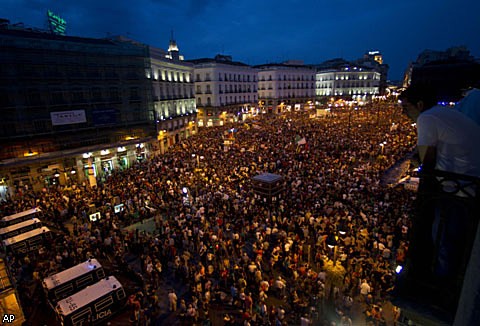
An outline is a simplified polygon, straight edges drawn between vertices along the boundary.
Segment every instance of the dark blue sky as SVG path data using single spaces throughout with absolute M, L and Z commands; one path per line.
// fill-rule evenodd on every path
M 317 63 L 339 57 L 349 60 L 360 58 L 367 50 L 380 50 L 384 57 L 384 62 L 390 65 L 389 79 L 400 79 L 409 62 L 414 61 L 419 53 L 425 49 L 444 50 L 449 47 L 462 45 L 467 46 L 475 57 L 480 57 L 480 18 L 480 1 L 468 0 L 439 0 L 435 1 L 417 0 L 384 1 L 360 0 L 183 0 L 0 0 L 0 17 L 9 19 L 12 23 L 22 22 L 31 27 L 44 27 L 47 8 L 67 20 L 67 34 L 72 36 L 103 37 L 107 35 L 124 35 L 156 47 L 167 49 L 172 28 L 175 38 L 182 54 L 188 59 L 214 56 L 218 53 L 232 55 L 233 59 L 252 65 L 293 59 L 302 60 L 306 63 Z

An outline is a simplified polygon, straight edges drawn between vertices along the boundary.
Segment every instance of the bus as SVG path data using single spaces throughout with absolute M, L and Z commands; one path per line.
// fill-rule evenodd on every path
M 42 225 L 41 221 L 37 218 L 33 218 L 19 223 L 8 226 L 5 227 L 0 229 L 0 240 L 2 240 L 13 237 L 15 236 L 26 232 L 37 228 L 40 228 Z
M 31 251 L 38 250 L 42 244 L 43 245 L 45 240 L 52 239 L 52 234 L 48 228 L 43 226 L 43 227 L 32 230 L 10 238 L 6 239 L 2 241 L 4 246 L 5 251 L 10 252 L 14 254 L 25 254 Z
M 42 211 L 38 208 L 34 208 L 22 212 L 16 213 L 12 215 L 6 216 L 0 219 L 0 225 L 3 227 L 11 225 L 22 222 L 29 219 L 40 216 Z
M 54 306 L 58 301 L 67 297 L 97 282 L 105 277 L 105 273 L 103 268 L 99 262 L 96 259 L 92 258 L 84 262 L 58 273 L 45 278 L 42 283 L 46 296 L 51 304 Z
M 114 276 L 109 276 L 90 286 L 58 302 L 56 308 L 56 313 L 58 318 L 63 326 L 72 326 L 95 325 L 103 322 L 124 307 L 126 302 L 126 294 L 120 282 Z

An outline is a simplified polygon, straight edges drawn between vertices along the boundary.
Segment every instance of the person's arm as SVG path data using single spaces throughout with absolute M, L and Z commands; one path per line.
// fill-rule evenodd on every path
M 418 138 L 417 143 L 417 148 L 420 160 L 422 164 L 423 169 L 433 170 L 436 165 L 436 146 L 438 141 L 438 137 L 437 130 L 439 122 L 435 116 L 428 114 L 421 114 L 417 120 L 417 134 Z
M 436 148 L 433 146 L 425 146 L 419 145 L 417 146 L 420 160 L 422 163 L 422 167 L 425 169 L 432 170 L 435 168 L 436 162 Z

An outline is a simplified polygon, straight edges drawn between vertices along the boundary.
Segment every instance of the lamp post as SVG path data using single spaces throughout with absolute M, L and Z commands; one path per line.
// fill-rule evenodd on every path
M 326 241 L 327 246 L 331 249 L 333 249 L 333 264 L 335 267 L 336 262 L 336 258 L 337 244 L 338 236 L 332 233 L 328 235 Z
M 380 143 L 381 151 L 382 156 L 384 153 L 384 148 L 387 143 L 385 140 L 384 142 Z
M 197 166 L 198 169 L 200 166 L 200 156 L 195 154 L 194 152 L 192 155 L 193 158 L 196 158 Z

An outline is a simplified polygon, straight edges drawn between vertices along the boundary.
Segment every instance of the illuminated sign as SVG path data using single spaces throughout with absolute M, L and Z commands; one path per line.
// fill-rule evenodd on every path
M 85 112 L 84 110 L 73 110 L 71 111 L 66 111 L 50 112 L 51 119 L 53 127 L 54 126 L 72 124 L 83 123 L 87 122 Z
M 51 11 L 47 9 L 47 16 L 48 24 L 50 31 L 54 34 L 61 35 L 65 35 L 66 30 L 66 26 L 67 24 L 65 20 Z

